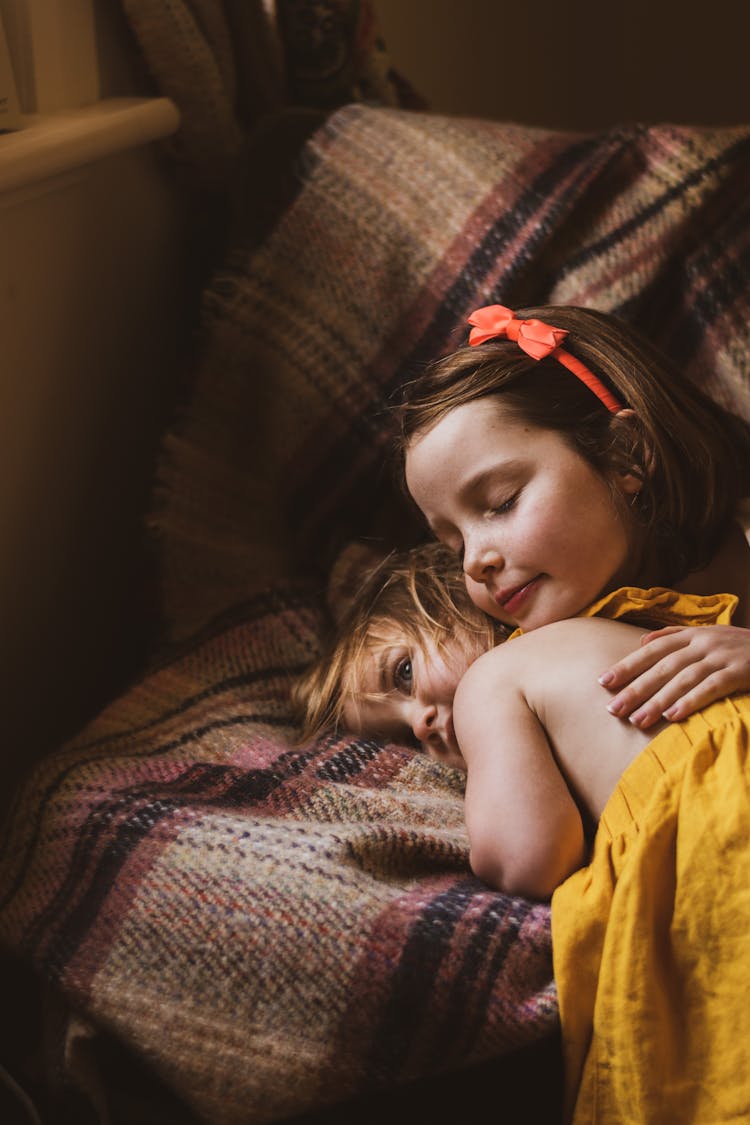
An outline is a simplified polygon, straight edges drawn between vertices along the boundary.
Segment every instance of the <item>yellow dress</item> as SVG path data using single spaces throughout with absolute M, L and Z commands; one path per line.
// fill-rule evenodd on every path
M 736 1125 L 750 1119 L 750 695 L 743 694 L 713 704 L 698 713 L 661 731 L 625 771 L 600 820 L 589 865 L 572 875 L 555 891 L 552 901 L 553 958 L 560 1005 L 566 1076 L 566 1121 L 626 1125 Z M 590 608 L 589 614 L 680 624 L 728 622 L 737 599 L 725 594 L 708 600 L 661 590 L 620 590 Z

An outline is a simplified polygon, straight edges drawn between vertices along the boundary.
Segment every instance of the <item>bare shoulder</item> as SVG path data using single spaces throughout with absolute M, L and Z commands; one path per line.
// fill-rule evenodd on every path
M 497 772 L 518 791 L 525 777 L 546 778 L 551 785 L 556 779 L 575 795 L 577 807 L 585 809 L 593 824 L 598 818 L 624 769 L 652 738 L 654 731 L 644 732 L 607 712 L 611 692 L 598 681 L 602 671 L 637 647 L 644 630 L 622 622 L 598 618 L 577 618 L 553 623 L 510 640 L 480 657 L 467 671 L 457 688 L 453 713 L 456 735 L 467 763 L 469 780 L 478 775 L 473 791 L 492 785 Z M 528 811 L 531 799 L 527 796 L 525 807 Z
M 557 678 L 563 669 L 573 674 L 588 672 L 598 675 L 605 668 L 636 648 L 645 630 L 621 621 L 581 617 L 554 622 L 500 644 L 477 659 L 466 672 L 458 688 L 463 701 L 481 696 L 491 686 L 522 690 L 530 683 L 537 683 L 546 671 L 554 671 Z
M 587 652 L 603 652 L 621 648 L 626 651 L 638 644 L 641 637 L 647 630 L 620 620 L 612 620 L 601 617 L 578 617 L 551 623 L 515 638 L 511 644 L 523 646 L 524 655 L 534 653 L 535 658 L 545 651 L 551 651 L 558 655 L 561 649 L 576 651 L 582 648 Z M 508 650 L 512 652 L 510 645 L 504 645 Z

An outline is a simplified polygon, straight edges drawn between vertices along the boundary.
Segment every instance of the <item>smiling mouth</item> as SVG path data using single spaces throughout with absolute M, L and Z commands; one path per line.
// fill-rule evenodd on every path
M 527 582 L 507 593 L 502 591 L 496 596 L 495 600 L 500 607 L 508 612 L 512 612 L 521 605 L 530 591 L 535 588 L 542 575 L 538 575 Z

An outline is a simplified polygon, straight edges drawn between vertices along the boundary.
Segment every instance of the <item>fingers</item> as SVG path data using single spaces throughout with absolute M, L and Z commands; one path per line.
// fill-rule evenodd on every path
M 732 626 L 670 627 L 645 635 L 641 647 L 613 666 L 600 679 L 601 683 L 616 693 L 607 705 L 611 713 L 632 723 L 642 729 L 647 729 L 663 717 L 673 721 L 683 719 L 703 707 L 734 692 L 750 690 L 750 631 Z
M 678 671 L 679 667 L 669 667 L 663 663 L 670 654 L 688 646 L 689 638 L 684 628 L 661 630 L 657 633 L 645 634 L 641 641 L 641 646 L 607 670 L 599 679 L 600 684 L 615 692 L 625 685 L 633 685 L 634 680 L 656 667 L 661 668 L 661 674 L 668 677 Z M 641 698 L 636 699 L 635 695 L 623 693 L 623 702 L 636 704 Z M 662 684 L 654 682 L 654 690 Z
M 641 729 L 647 729 L 664 717 L 672 719 L 684 718 L 694 710 L 735 689 L 726 686 L 731 678 L 727 668 L 718 657 L 713 647 L 704 643 L 708 635 L 697 633 L 694 628 L 670 627 L 644 636 L 641 647 L 616 664 L 602 678 L 608 688 L 617 692 L 608 705 L 610 712 L 620 718 L 627 719 Z M 716 640 L 719 634 L 714 634 L 711 640 Z
M 633 725 L 645 730 L 663 718 L 676 722 L 735 690 L 728 669 L 707 672 L 703 662 L 690 666 L 665 682 L 661 688 L 651 695 L 648 687 L 642 690 L 646 701 L 633 708 L 608 709 L 621 718 L 627 718 Z
M 675 661 L 666 659 L 637 677 L 612 699 L 608 705 L 610 713 L 620 718 L 629 719 L 633 724 L 646 729 L 662 718 L 665 710 L 674 705 L 689 691 L 694 689 L 705 678 L 706 673 L 693 664 L 684 669 L 676 666 Z
M 684 626 L 669 626 L 646 633 L 641 637 L 640 644 L 645 645 L 656 639 L 669 635 L 680 633 L 685 633 L 688 627 Z
M 685 718 L 711 703 L 727 696 L 740 689 L 741 685 L 736 678 L 732 677 L 727 669 L 721 669 L 709 675 L 693 688 L 687 691 L 676 699 L 664 709 L 663 716 L 671 721 L 678 721 Z M 637 715 L 631 716 L 631 721 L 636 721 Z

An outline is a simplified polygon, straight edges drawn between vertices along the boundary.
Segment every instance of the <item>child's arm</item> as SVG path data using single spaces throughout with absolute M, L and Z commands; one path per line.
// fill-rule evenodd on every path
M 584 834 L 581 816 L 554 758 L 541 723 L 529 707 L 514 674 L 512 652 L 520 642 L 512 642 L 488 652 L 470 667 L 456 690 L 453 717 L 457 737 L 468 766 L 465 809 L 472 869 L 483 881 L 506 892 L 542 899 L 549 898 L 556 886 L 584 862 Z
M 611 712 L 645 730 L 662 717 L 672 720 L 682 720 L 713 701 L 739 691 L 750 691 L 750 630 L 730 625 L 672 626 L 643 635 L 639 649 L 611 666 L 599 681 L 616 694 L 608 705 Z

